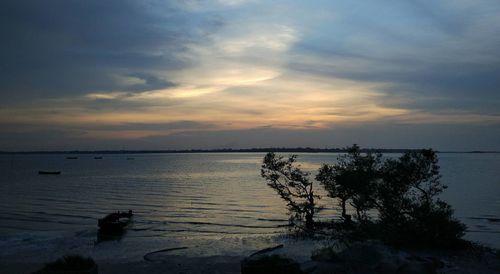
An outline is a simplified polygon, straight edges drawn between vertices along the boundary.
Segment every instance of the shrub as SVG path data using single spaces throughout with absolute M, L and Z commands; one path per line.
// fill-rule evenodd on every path
M 60 258 L 53 262 L 46 264 L 41 270 L 35 273 L 50 273 L 54 272 L 75 271 L 81 271 L 92 270 L 96 265 L 94 261 L 91 257 L 83 257 L 79 255 L 67 255 Z
M 303 274 L 298 263 L 291 259 L 285 258 L 278 255 L 273 255 L 269 256 L 265 255 L 257 258 L 250 258 L 246 259 L 241 262 L 241 273 L 244 274 Z
M 411 246 L 450 247 L 456 247 L 462 244 L 461 238 L 464 234 L 466 228 L 464 224 L 452 217 L 453 211 L 449 205 L 442 201 L 438 201 L 430 207 L 423 208 L 421 207 L 413 209 L 413 216 L 399 226 L 392 226 L 397 229 L 388 230 L 382 237 L 388 242 L 398 245 Z
M 337 249 L 333 247 L 325 247 L 319 249 L 313 250 L 311 256 L 311 260 L 315 261 L 324 262 L 338 262 L 342 260 L 339 257 Z
M 413 150 L 405 152 L 400 158 L 381 160 L 382 155 L 378 153 L 362 153 L 358 145 L 347 148 L 347 154 L 338 157 L 338 162 L 332 165 L 323 164 L 315 178 L 325 189 L 330 197 L 338 200 L 344 222 L 340 229 L 348 230 L 345 234 L 355 239 L 378 238 L 394 244 L 430 246 L 451 246 L 460 242 L 466 226 L 454 218 L 451 206 L 437 198 L 447 187 L 440 182 L 439 168 L 437 155 L 432 149 Z M 296 156 L 292 156 L 287 159 L 269 152 L 264 159 L 261 174 L 286 202 L 295 219 L 305 219 L 307 228 L 313 228 L 313 216 L 319 209 L 315 203 L 315 198 L 320 198 L 313 193 L 313 183 L 308 179 L 309 174 L 300 170 L 300 166 L 295 165 Z M 351 222 L 351 218 L 346 212 L 347 202 L 355 209 L 357 222 Z M 378 212 L 378 219 L 372 222 L 367 214 L 371 210 Z
M 425 149 L 423 150 L 406 152 L 398 159 L 392 159 L 386 160 L 380 172 L 381 179 L 377 187 L 377 209 L 379 213 L 379 222 L 383 229 L 382 237 L 388 241 L 399 244 L 412 245 L 443 246 L 448 246 L 456 244 L 464 234 L 465 225 L 453 218 L 453 211 L 450 205 L 436 198 L 447 187 L 441 183 L 437 155 L 433 150 Z

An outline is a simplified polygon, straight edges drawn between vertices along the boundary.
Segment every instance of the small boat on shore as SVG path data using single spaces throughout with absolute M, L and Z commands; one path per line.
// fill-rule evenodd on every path
M 42 170 L 38 171 L 38 174 L 41 175 L 59 175 L 62 173 L 59 171 L 40 171 Z
M 129 223 L 133 214 L 131 209 L 127 212 L 117 212 L 109 214 L 103 218 L 102 219 L 98 219 L 98 225 L 101 232 L 112 233 L 121 233 Z

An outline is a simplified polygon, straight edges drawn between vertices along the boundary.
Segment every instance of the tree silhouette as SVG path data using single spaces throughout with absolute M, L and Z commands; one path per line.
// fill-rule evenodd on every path
M 316 205 L 315 200 L 321 198 L 314 194 L 313 182 L 309 180 L 309 173 L 301 170 L 300 166 L 296 165 L 296 154 L 286 158 L 282 156 L 278 156 L 274 153 L 268 152 L 264 158 L 261 170 L 261 176 L 266 179 L 268 185 L 276 191 L 282 199 L 286 201 L 289 210 L 291 214 L 290 221 L 295 225 L 297 220 L 305 222 L 305 227 L 308 231 L 314 228 L 314 214 L 321 209 Z
M 445 246 L 459 244 L 465 230 L 465 225 L 453 217 L 453 211 L 450 205 L 438 199 L 438 195 L 446 189 L 445 185 L 441 184 L 437 154 L 432 149 L 406 151 L 400 158 L 390 158 L 383 161 L 380 153 L 362 152 L 358 145 L 346 148 L 347 153 L 339 156 L 336 163 L 331 165 L 325 164 L 320 168 L 315 178 L 325 189 L 330 197 L 338 200 L 344 222 L 352 222 L 347 212 L 347 204 L 356 211 L 356 222 L 346 227 L 362 237 L 375 237 L 391 243 L 408 245 Z M 305 222 L 305 227 L 310 230 L 314 228 L 314 215 L 320 209 L 315 202 L 320 197 L 314 194 L 313 183 L 309 178 L 310 173 L 302 171 L 296 163 L 296 155 L 285 158 L 271 152 L 265 155 L 260 174 L 267 180 L 267 184 L 277 192 L 286 203 L 291 215 L 291 221 L 300 220 Z M 378 214 L 378 218 L 372 220 L 368 215 L 368 210 Z
M 362 154 L 359 146 L 355 144 L 351 147 L 346 148 L 347 154 L 342 155 L 337 158 L 338 162 L 332 165 L 324 164 L 319 170 L 316 180 L 318 180 L 328 193 L 329 197 L 338 199 L 342 210 L 342 216 L 345 221 L 350 221 L 350 215 L 346 215 L 346 205 L 349 200 L 351 205 L 356 211 L 356 216 L 358 220 L 365 220 L 367 217 L 366 212 L 374 207 L 376 200 L 374 196 L 378 177 L 378 172 L 381 160 L 381 154 L 374 154 L 370 152 Z
M 442 246 L 452 244 L 462 237 L 466 228 L 464 224 L 454 218 L 451 206 L 436 197 L 448 187 L 440 182 L 440 175 L 437 154 L 431 149 L 421 149 L 423 150 L 405 152 L 399 159 L 387 159 L 380 170 L 381 181 L 377 188 L 378 211 L 381 225 L 385 228 L 392 241 L 403 242 L 410 242 L 416 244 L 422 243 Z

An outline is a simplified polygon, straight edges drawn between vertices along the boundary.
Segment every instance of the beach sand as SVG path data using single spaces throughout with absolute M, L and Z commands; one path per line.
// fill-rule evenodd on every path
M 149 274 L 172 273 L 180 274 L 181 273 L 191 273 L 195 274 L 208 273 L 206 274 L 215 273 L 223 274 L 230 273 L 240 273 L 240 263 L 241 257 L 223 256 L 201 257 L 174 256 L 169 257 L 167 260 L 160 262 L 126 262 L 116 263 L 98 262 L 99 273 L 106 274 L 122 274 L 145 273 Z M 5 274 L 27 274 L 38 270 L 44 266 L 40 263 L 8 263 L 0 265 L 0 273 Z
M 191 273 L 196 274 L 201 273 L 212 274 L 240 273 L 240 262 L 247 256 L 237 255 L 190 256 L 184 255 L 173 255 L 168 251 L 153 254 L 147 257 L 149 261 L 142 259 L 123 259 L 115 260 L 108 258 L 96 259 L 100 274 L 125 274 L 140 273 L 153 274 L 168 273 L 183 274 Z M 449 274 L 468 273 L 500 273 L 500 254 L 495 250 L 478 248 L 474 250 L 447 251 L 441 250 L 409 250 L 399 251 L 399 255 L 410 256 L 417 256 L 421 258 L 436 258 L 444 265 L 437 269 L 437 273 Z M 307 240 L 301 240 L 295 242 L 291 241 L 282 248 L 277 249 L 267 254 L 277 254 L 291 258 L 302 264 L 303 268 L 307 268 L 316 274 L 330 273 L 338 264 L 312 262 L 310 259 L 311 251 L 318 247 L 318 242 Z M 24 274 L 31 273 L 43 267 L 43 263 L 29 256 L 22 260 L 22 254 L 18 254 L 17 260 L 0 260 L 0 274 Z M 363 273 L 350 271 L 346 273 Z

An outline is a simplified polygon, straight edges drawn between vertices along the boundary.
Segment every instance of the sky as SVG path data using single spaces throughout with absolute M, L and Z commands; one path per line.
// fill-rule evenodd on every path
M 130 0 L 3 0 L 0 5 L 0 150 L 202 149 L 268 147 L 341 147 L 356 143 L 364 147 L 395 148 L 415 148 L 430 147 L 441 150 L 500 150 L 500 2 L 496 0 L 450 0 L 436 1 L 412 0 L 344 1 L 186 0 L 182 1 Z

